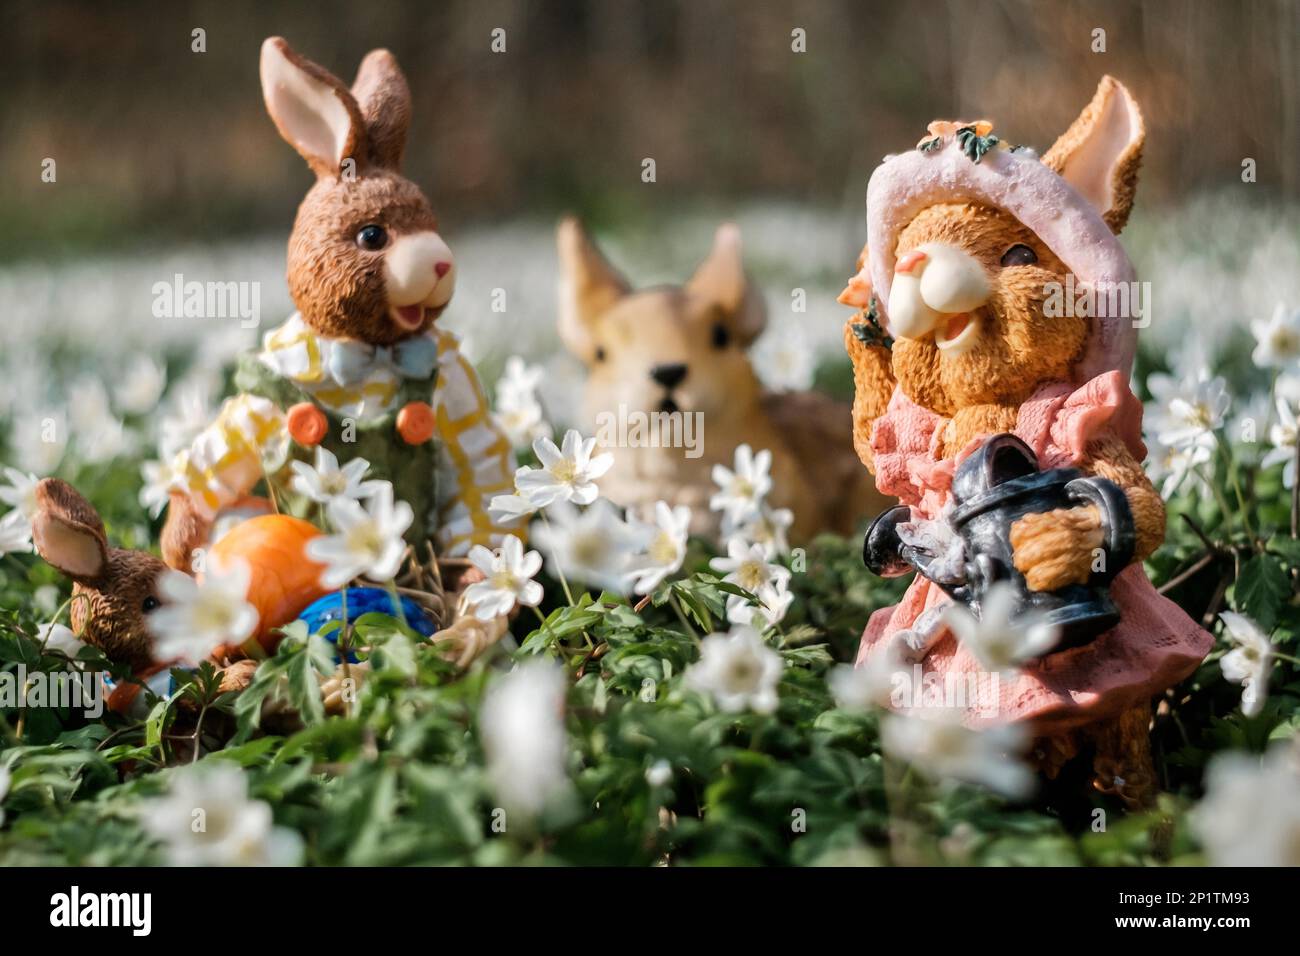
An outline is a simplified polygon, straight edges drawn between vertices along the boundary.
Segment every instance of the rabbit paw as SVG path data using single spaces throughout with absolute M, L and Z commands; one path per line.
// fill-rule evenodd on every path
M 1015 567 L 1024 575 L 1029 589 L 1036 591 L 1052 591 L 1069 584 L 1085 584 L 1091 575 L 1095 553 L 1103 546 L 1103 535 L 1100 514 L 1097 508 L 1089 506 L 1026 515 L 1012 524 L 1010 534 Z
M 330 716 L 347 715 L 348 705 L 356 700 L 356 693 L 369 671 L 369 665 L 363 662 L 348 665 L 346 675 L 341 664 L 332 676 L 321 680 L 321 691 L 325 712 Z
M 221 672 L 221 682 L 218 689 L 221 693 L 242 691 L 248 687 L 252 680 L 257 667 L 257 662 L 252 660 L 240 660 L 226 667 Z

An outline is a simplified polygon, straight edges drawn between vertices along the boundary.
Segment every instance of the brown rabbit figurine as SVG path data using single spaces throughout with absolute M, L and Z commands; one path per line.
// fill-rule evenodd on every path
M 490 417 L 484 392 L 453 335 L 434 326 L 452 297 L 456 274 L 454 257 L 439 233 L 428 198 L 399 172 L 411 113 L 410 91 L 394 57 L 383 49 L 366 55 L 351 88 L 276 37 L 262 45 L 260 71 L 266 107 L 282 137 L 302 155 L 317 178 L 300 206 L 288 245 L 287 279 L 297 311 L 286 323 L 264 334 L 261 351 L 241 357 L 234 381 L 239 393 L 226 401 L 215 421 L 170 463 L 173 479 L 162 543 L 166 563 L 181 570 L 192 567 L 195 550 L 207 544 L 219 515 L 247 506 L 250 493 L 264 480 L 281 511 L 302 516 L 315 506 L 290 480 L 289 458 L 310 459 L 324 448 L 342 464 L 364 458 L 372 477 L 393 483 L 394 497 L 410 503 L 416 516 L 405 537 L 421 554 L 430 542 L 442 558 L 462 558 L 473 544 L 497 545 L 514 526 L 492 520 L 487 507 L 493 495 L 509 492 L 513 473 L 511 445 Z
M 95 508 L 69 484 L 56 478 L 45 478 L 36 487 L 38 509 L 32 523 L 34 544 L 41 558 L 72 580 L 75 599 L 69 607 L 73 630 L 89 644 L 101 650 L 110 661 L 126 665 L 141 684 L 156 676 L 166 681 L 168 663 L 154 660 L 153 642 L 148 626 L 148 615 L 163 602 L 158 589 L 159 577 L 169 569 L 163 561 L 149 552 L 111 547 L 108 543 L 103 523 Z M 221 691 L 243 689 L 249 681 L 256 663 L 243 660 L 223 670 Z M 117 712 L 127 712 L 139 693 L 139 683 L 121 683 L 111 692 L 107 706 Z
M 567 347 L 589 367 L 583 406 L 590 425 L 597 425 L 600 417 L 620 413 L 698 415 L 703 431 L 694 455 L 681 448 L 643 445 L 619 449 L 601 488 L 619 505 L 651 510 L 659 499 L 692 506 L 693 532 L 715 535 L 719 529 L 707 506 L 715 487 L 711 475 L 715 465 L 731 466 L 736 448 L 742 444 L 771 452 L 772 506 L 793 511 L 792 536 L 803 541 L 826 529 L 849 534 L 864 515 L 877 513 L 890 503 L 876 492 L 851 450 L 852 420 L 850 408 L 818 392 L 767 392 L 762 388 L 746 350 L 766 325 L 765 302 L 743 269 L 738 228 L 728 223 L 718 229 L 712 251 L 684 286 L 635 290 L 607 261 L 576 219 L 565 219 L 557 229 L 561 274 L 559 334 Z
M 1141 311 L 1132 309 L 1137 281 L 1118 237 L 1132 206 L 1145 129 L 1137 103 L 1123 84 L 1105 76 L 1090 104 L 1044 156 L 1000 142 L 988 123 L 935 122 L 914 149 L 888 158 L 872 175 L 867 196 L 868 246 L 864 267 L 844 296 L 863 310 L 846 324 L 845 341 L 855 366 L 854 438 L 858 452 L 881 489 L 910 508 L 911 532 L 927 528 L 932 541 L 958 526 L 965 462 L 993 435 L 1010 433 L 1032 452 L 1039 469 L 1073 468 L 1114 488 L 1131 516 L 1134 540 L 1121 568 L 1097 567 L 1105 530 L 1099 506 L 1085 503 L 1024 515 L 1009 524 L 1010 565 L 1004 572 L 989 553 L 972 554 L 963 566 L 977 584 L 995 574 L 1041 595 L 1106 576 L 1119 623 L 1073 647 L 1064 642 L 996 679 L 950 625 L 949 595 L 940 584 L 918 573 L 899 605 L 874 612 L 861 641 L 859 665 L 899 658 L 924 670 L 926 680 L 979 679 L 997 706 L 964 709 L 966 723 L 1017 722 L 1038 738 L 1037 756 L 1050 776 L 1077 752 L 1092 755 L 1095 786 L 1137 806 L 1151 801 L 1156 787 L 1147 741 L 1152 699 L 1193 672 L 1213 644 L 1209 634 L 1151 586 L 1141 565 L 1165 537 L 1165 506 L 1142 469 L 1141 404 L 1128 387 Z M 1095 302 L 1058 309 L 1063 288 L 1094 293 Z

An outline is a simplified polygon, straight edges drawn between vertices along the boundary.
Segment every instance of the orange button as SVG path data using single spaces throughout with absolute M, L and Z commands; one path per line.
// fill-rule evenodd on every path
M 397 415 L 396 427 L 399 434 L 406 443 L 413 445 L 423 444 L 431 439 L 435 430 L 435 416 L 432 407 L 425 402 L 413 401 L 404 406 Z
M 293 405 L 287 412 L 287 428 L 293 440 L 306 447 L 313 447 L 319 444 L 326 435 L 328 427 L 327 419 L 321 410 L 309 401 Z

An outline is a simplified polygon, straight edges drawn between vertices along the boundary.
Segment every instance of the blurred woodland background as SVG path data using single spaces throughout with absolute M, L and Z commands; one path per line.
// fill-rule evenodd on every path
M 581 211 L 603 222 L 655 223 L 683 208 L 728 210 L 742 200 L 772 199 L 825 208 L 860 209 L 868 176 L 883 154 L 915 144 L 931 117 L 992 118 L 1002 137 L 1044 149 L 1089 99 L 1101 73 L 1114 73 L 1134 90 L 1148 118 L 1148 139 L 1138 207 L 1182 200 L 1197 191 L 1239 185 L 1243 158 L 1257 160 L 1256 201 L 1295 200 L 1299 191 L 1300 4 L 1286 0 L 1101 2 L 1002 0 L 913 0 L 909 2 L 677 0 L 442 0 L 438 2 L 104 3 L 49 1 L 0 4 L 0 172 L 7 229 L 0 233 L 0 258 L 44 257 L 102 247 L 117 251 L 174 239 L 197 241 L 285 232 L 309 178 L 299 158 L 280 141 L 263 109 L 256 71 L 259 43 L 275 33 L 350 82 L 362 54 L 379 45 L 392 49 L 408 74 L 416 104 L 406 172 L 428 189 L 449 233 L 468 222 Z M 57 184 L 41 182 L 41 161 L 57 160 Z M 641 162 L 656 159 L 657 183 L 641 182 Z M 806 53 L 792 53 L 792 29 L 806 30 Z M 494 28 L 505 29 L 505 53 L 490 50 Z M 206 53 L 191 52 L 194 29 L 205 30 Z M 1094 52 L 1096 28 L 1105 30 L 1105 53 Z

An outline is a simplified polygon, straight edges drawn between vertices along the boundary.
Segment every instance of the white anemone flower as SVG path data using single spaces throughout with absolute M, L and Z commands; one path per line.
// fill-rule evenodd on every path
M 1300 432 L 1297 423 L 1297 415 L 1285 398 L 1278 396 L 1276 406 L 1279 420 L 1270 427 L 1269 440 L 1272 447 L 1263 457 L 1260 463 L 1260 468 L 1269 468 L 1279 463 L 1283 464 L 1283 482 L 1286 489 L 1294 488 L 1296 481 L 1296 453 L 1298 436 Z
M 162 416 L 159 426 L 159 455 L 165 460 L 169 460 L 179 452 L 190 447 L 193 441 L 211 422 L 215 414 L 211 399 L 211 386 L 202 378 L 194 378 L 183 383 L 173 391 L 173 396 L 169 401 L 170 406 Z
M 1197 383 L 1192 389 L 1184 390 L 1170 398 L 1161 416 L 1157 432 L 1157 439 L 1162 445 L 1184 448 L 1203 442 L 1222 425 L 1231 403 L 1225 380 L 1221 377 L 1214 377 Z
M 596 481 L 607 472 L 613 463 L 613 455 L 607 452 L 593 456 L 597 438 L 584 439 L 577 430 L 570 429 L 564 437 L 561 447 L 557 447 L 551 439 L 544 437 L 534 441 L 533 448 L 542 465 L 539 469 L 522 468 L 517 471 L 515 483 L 518 493 L 540 507 L 546 507 L 558 501 L 565 501 L 580 505 L 592 504 L 598 496 Z
M 1258 343 L 1252 354 L 1253 360 L 1258 367 L 1286 367 L 1300 361 L 1300 309 L 1288 309 L 1285 304 L 1279 302 L 1269 320 L 1251 320 L 1250 328 Z
M 650 594 L 664 579 L 680 570 L 686 555 L 691 517 L 691 509 L 683 505 L 672 507 L 666 502 L 660 501 L 655 504 L 655 520 L 653 524 L 638 522 L 632 526 L 643 542 L 637 555 L 632 558 L 630 576 L 637 594 Z
M 166 571 L 159 580 L 158 588 L 164 603 L 148 616 L 148 625 L 156 640 L 153 653 L 156 660 L 162 662 L 176 660 L 195 667 L 223 644 L 240 644 L 253 634 L 259 622 L 258 610 L 246 600 L 252 573 L 249 565 L 240 559 L 221 563 L 210 562 L 202 583 L 179 571 Z
M 638 543 L 636 535 L 607 499 L 599 498 L 589 507 L 582 511 L 562 501 L 551 509 L 548 522 L 533 525 L 533 539 L 547 555 L 552 567 L 569 579 L 581 581 L 604 590 L 623 592 L 626 588 L 630 562 Z
M 1220 669 L 1225 679 L 1243 686 L 1242 711 L 1245 716 L 1253 716 L 1259 713 L 1267 699 L 1269 674 L 1273 661 L 1273 643 L 1254 620 L 1242 614 L 1225 611 L 1220 614 L 1233 648 L 1220 659 Z
M 756 342 L 751 354 L 754 367 L 764 385 L 776 391 L 802 391 L 812 387 L 816 370 L 816 359 L 805 331 L 792 322 L 786 322 L 770 327 Z
M 39 626 L 37 633 L 37 639 L 47 651 L 52 650 L 61 652 L 71 659 L 75 659 L 80 650 L 87 645 L 77 637 L 71 629 L 64 625 L 57 623 L 46 623 Z
M 178 866 L 289 866 L 301 863 L 304 849 L 302 838 L 294 830 L 274 825 L 271 805 L 249 797 L 246 775 L 234 761 L 210 760 L 172 772 L 166 794 L 143 802 L 139 809 L 140 825 L 160 843 L 167 863 Z
M 519 495 L 496 495 L 490 500 L 488 512 L 490 517 L 494 522 L 510 524 L 535 513 L 539 508 L 529 499 Z
M 126 414 L 143 414 L 154 410 L 166 387 L 167 376 L 165 367 L 147 355 L 139 354 L 129 365 L 114 389 L 114 397 L 118 407 Z
M 172 490 L 180 486 L 182 476 L 169 461 L 146 461 L 141 464 L 141 473 L 143 481 L 138 497 L 140 504 L 148 509 L 150 516 L 156 518 L 169 503 Z
M 960 782 L 976 784 L 1012 798 L 1027 797 L 1034 789 L 1035 777 L 1031 770 L 1014 755 L 1023 751 L 1030 742 L 1028 731 L 1013 724 L 994 726 L 980 732 L 963 726 L 958 713 L 928 709 L 920 712 L 926 716 L 889 715 L 883 719 L 880 728 L 882 744 L 887 752 L 910 763 L 925 775 L 945 785 Z
M 755 453 L 747 443 L 736 447 L 734 458 L 734 466 L 731 470 L 720 464 L 714 465 L 711 478 L 720 490 L 710 498 L 710 509 L 723 512 L 724 518 L 739 526 L 757 514 L 772 486 L 770 471 L 772 457 L 770 451 L 765 449 Z
M 327 566 L 320 578 L 325 587 L 339 588 L 360 575 L 378 582 L 391 581 L 400 567 L 406 548 L 403 536 L 415 517 L 411 506 L 405 501 L 394 501 L 392 484 L 381 480 L 376 485 L 365 508 L 352 498 L 336 497 L 327 504 L 327 516 L 336 534 L 312 539 L 307 546 L 308 557 Z
M 794 594 L 789 589 L 787 578 L 774 578 L 770 586 L 759 594 L 760 601 L 757 605 L 735 596 L 729 597 L 726 611 L 728 621 L 734 624 L 757 626 L 763 622 L 769 627 L 775 627 L 783 620 L 794 599 Z
M 748 710 L 764 714 L 774 713 L 779 703 L 777 689 L 784 666 L 781 656 L 768 646 L 753 628 L 741 626 L 725 634 L 717 633 L 708 635 L 701 642 L 700 660 L 687 670 L 685 680 L 687 687 L 710 695 L 720 710 L 729 713 L 737 713 Z
M 742 523 L 736 524 L 724 518 L 722 525 L 722 536 L 724 540 L 738 536 L 752 543 L 761 544 L 770 560 L 789 553 L 788 531 L 794 520 L 794 513 L 788 508 L 773 509 L 764 501 L 759 503 L 758 509 Z
M 999 580 L 989 588 L 981 602 L 980 617 L 976 618 L 968 608 L 956 602 L 951 603 L 943 615 L 943 620 L 960 642 L 991 672 L 1013 672 L 1018 665 L 1052 650 L 1060 638 L 1059 628 L 1043 622 L 1040 615 L 1029 612 L 1013 618 L 1016 601 L 1015 590 L 1009 582 Z
M 516 667 L 512 672 L 493 681 L 486 692 L 479 714 L 480 737 L 485 751 L 488 777 L 496 797 L 508 813 L 530 820 L 558 803 L 570 790 L 566 769 L 567 739 L 564 724 L 565 677 L 561 668 L 543 659 L 533 659 Z
M 648 785 L 652 787 L 665 787 L 672 783 L 674 776 L 671 764 L 665 759 L 660 759 L 647 768 L 644 775 Z
M 513 445 L 525 445 L 549 434 L 549 427 L 544 417 L 544 411 L 537 396 L 537 391 L 544 373 L 540 366 L 530 366 L 520 356 L 515 355 L 507 359 L 504 373 L 496 387 L 495 417 Z
M 0 556 L 10 553 L 24 553 L 32 550 L 32 540 L 31 521 L 19 510 L 13 510 L 0 519 Z
M 530 365 L 520 355 L 512 355 L 506 361 L 503 374 L 497 383 L 496 392 L 497 396 L 508 395 L 513 397 L 522 396 L 535 396 L 544 376 L 544 371 L 541 366 Z
M 289 464 L 294 473 L 291 486 L 296 492 L 318 503 L 326 504 L 336 498 L 344 498 L 358 500 L 370 497 L 383 483 L 377 480 L 363 481 L 370 467 L 369 461 L 362 458 L 353 458 L 341 467 L 336 456 L 322 446 L 317 446 L 314 465 L 295 460 Z
M 1212 758 L 1205 773 L 1206 796 L 1190 815 L 1192 828 L 1204 847 L 1209 863 L 1214 866 L 1249 867 L 1300 867 L 1300 752 L 1292 745 L 1276 744 L 1262 757 L 1239 752 L 1220 753 Z
M 1151 480 L 1159 486 L 1161 496 L 1166 499 L 1172 496 L 1190 476 L 1194 485 L 1204 485 L 1204 480 L 1197 469 L 1212 461 L 1214 450 L 1213 436 L 1205 436 L 1209 439 L 1182 447 L 1166 446 L 1155 442 L 1148 460 Z
M 35 474 L 28 473 L 12 467 L 7 467 L 3 469 L 7 485 L 0 485 L 0 501 L 19 511 L 29 522 L 34 519 L 39 509 L 36 493 L 36 488 L 39 480 Z
M 543 597 L 543 587 L 533 579 L 542 567 L 542 556 L 536 551 L 525 552 L 521 540 L 514 535 L 507 535 L 500 548 L 493 551 L 482 545 L 475 545 L 468 553 L 469 561 L 485 575 L 485 579 L 472 584 L 463 592 L 466 606 L 473 609 L 477 618 L 486 621 L 509 614 L 517 605 L 536 607 Z
M 506 435 L 512 446 L 522 446 L 546 437 L 551 430 L 545 419 L 543 408 L 534 395 L 515 395 L 511 393 L 499 393 L 493 415 L 494 419 Z
M 838 664 L 827 675 L 828 686 L 839 707 L 848 710 L 865 710 L 875 707 L 885 708 L 897 703 L 893 698 L 900 678 L 907 677 L 910 666 L 904 661 L 899 643 L 894 641 L 859 664 L 855 665 Z
M 755 594 L 766 607 L 766 616 L 770 624 L 782 618 L 792 599 L 787 588 L 791 572 L 786 568 L 770 561 L 764 547 L 734 536 L 728 543 L 727 557 L 714 557 L 710 563 L 711 568 L 724 574 L 724 581 L 735 584 Z M 729 595 L 727 606 L 728 618 L 735 623 L 747 623 L 753 620 L 752 613 L 756 610 L 744 597 Z

